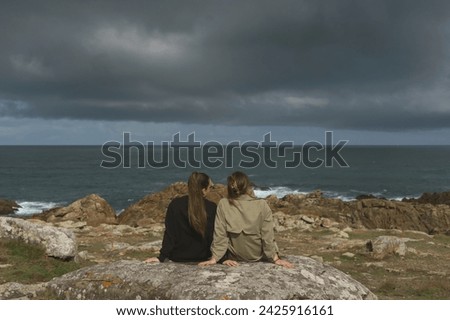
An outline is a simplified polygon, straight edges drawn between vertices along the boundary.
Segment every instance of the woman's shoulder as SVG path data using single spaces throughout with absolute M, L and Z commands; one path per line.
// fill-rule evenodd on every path
M 257 208 L 260 210 L 266 211 L 269 206 L 266 200 L 264 199 L 251 196 L 249 196 L 247 200 L 248 206 L 255 208 Z
M 232 201 L 242 202 L 261 203 L 267 203 L 265 199 L 255 197 L 248 195 L 243 195 L 234 200 Z M 229 199 L 225 197 L 220 200 L 218 204 L 229 204 L 230 202 L 230 200 Z
M 247 201 L 253 204 L 258 204 L 262 205 L 266 203 L 267 203 L 265 199 L 260 198 L 250 195 L 244 195 L 240 197 L 239 200 L 243 201 Z
M 222 206 L 220 207 L 226 206 L 230 206 L 230 199 L 226 197 L 223 198 L 218 202 L 218 206 Z
M 169 205 L 170 206 L 174 206 L 187 205 L 188 201 L 188 196 L 186 195 L 182 196 L 180 196 L 173 199 L 171 201 Z

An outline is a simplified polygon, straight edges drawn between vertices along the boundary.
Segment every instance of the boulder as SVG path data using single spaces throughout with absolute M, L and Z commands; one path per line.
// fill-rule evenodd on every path
M 59 228 L 38 223 L 34 223 L 30 221 L 16 218 L 0 217 L 0 238 L 24 241 L 26 243 L 36 244 L 44 247 L 48 256 L 66 260 L 74 258 L 77 252 L 77 246 L 75 237 L 72 231 L 63 228 Z
M 174 198 L 186 195 L 188 191 L 186 182 L 177 182 L 160 192 L 149 194 L 136 203 L 127 208 L 119 215 L 118 220 L 119 224 L 126 224 L 134 227 L 139 226 L 144 227 L 148 227 L 152 224 L 157 223 L 163 223 L 165 218 L 167 208 L 169 204 Z M 212 187 L 206 199 L 218 203 L 223 198 L 226 193 L 226 189 L 224 185 L 217 184 Z
M 392 236 L 381 236 L 373 240 L 369 240 L 366 245 L 367 249 L 372 254 L 373 258 L 378 259 L 382 259 L 387 256 L 395 254 L 400 256 L 404 256 L 407 250 L 405 242 L 409 241 L 409 239 L 405 239 Z
M 195 264 L 184 264 L 171 262 L 160 264 L 150 264 L 134 260 L 123 260 L 107 264 L 96 265 L 84 268 L 53 279 L 47 284 L 45 292 L 39 294 L 57 299 L 122 299 L 129 300 L 133 299 L 196 300 L 216 299 L 265 300 L 312 299 L 316 300 L 329 299 L 376 299 L 375 295 L 364 286 L 346 274 L 330 266 L 325 265 L 310 258 L 289 255 L 287 259 L 295 264 L 294 269 L 286 269 L 270 263 L 243 263 L 236 267 L 229 267 L 222 265 L 217 265 L 206 267 L 200 267 Z
M 97 226 L 101 224 L 117 224 L 117 219 L 116 212 L 106 200 L 96 194 L 92 194 L 76 201 L 65 207 L 58 208 L 54 208 L 33 216 L 34 218 L 54 223 L 59 223 L 64 221 L 83 222 L 90 226 Z
M 386 200 L 387 199 L 383 197 L 379 197 L 372 195 L 374 194 L 361 194 L 357 196 L 356 195 L 356 200 L 373 199 L 377 199 L 377 198 Z
M 14 214 L 20 207 L 20 205 L 19 205 L 14 201 L 6 199 L 0 199 L 0 215 L 5 215 Z

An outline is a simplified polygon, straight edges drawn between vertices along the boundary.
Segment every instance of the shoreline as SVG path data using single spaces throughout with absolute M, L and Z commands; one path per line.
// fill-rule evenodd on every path
M 338 200 L 346 203 L 366 199 L 378 199 L 397 202 L 413 202 L 418 201 L 425 196 L 430 198 L 430 195 L 435 195 L 436 198 L 442 197 L 447 198 L 446 202 L 450 205 L 450 191 L 438 192 L 424 192 L 416 196 L 390 197 L 385 197 L 378 194 L 380 193 L 368 194 L 360 194 L 354 197 L 349 197 L 341 195 L 336 195 L 336 193 L 319 190 L 313 190 L 309 192 L 293 190 L 286 187 L 278 187 L 272 188 L 268 187 L 264 187 L 255 190 L 255 195 L 259 198 L 264 199 L 275 196 L 279 199 L 281 199 L 287 196 L 306 196 L 316 192 L 320 192 L 323 198 L 334 200 Z M 74 201 L 83 198 L 81 198 L 64 201 L 26 201 L 2 199 L 15 202 L 18 206 L 18 211 L 2 216 L 13 216 L 26 218 L 53 209 L 67 206 Z M 120 208 L 113 208 L 118 216 L 122 213 L 129 207 L 141 200 L 143 198 L 128 202 L 128 206 Z M 156 192 L 149 193 L 143 197 L 153 194 L 157 194 L 162 192 L 165 190 L 163 189 Z M 436 203 L 436 200 L 433 204 L 445 204 L 445 202 Z M 184 183 L 185 182 L 175 182 L 174 184 Z M 169 184 L 165 189 L 170 187 L 173 184 Z

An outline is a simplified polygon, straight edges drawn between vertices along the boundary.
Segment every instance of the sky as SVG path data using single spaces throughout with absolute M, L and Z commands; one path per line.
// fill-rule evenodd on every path
M 326 131 L 333 131 L 335 140 L 345 140 L 352 144 L 450 144 L 450 0 L 328 0 L 170 1 L 84 1 L 44 0 L 38 1 L 2 0 L 0 18 L 0 145 L 102 144 L 109 141 L 122 141 L 124 132 L 129 132 L 133 140 L 144 142 L 170 141 L 178 131 L 185 138 L 193 132 L 199 142 L 262 141 L 264 135 L 270 131 L 273 140 L 300 144 L 310 141 L 324 141 Z

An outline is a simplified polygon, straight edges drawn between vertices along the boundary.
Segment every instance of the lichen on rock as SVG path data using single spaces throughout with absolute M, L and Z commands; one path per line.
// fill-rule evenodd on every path
M 222 265 L 216 265 L 208 267 L 200 267 L 195 264 L 168 263 L 158 264 L 149 264 L 134 260 L 122 260 L 107 264 L 97 265 L 84 268 L 54 279 L 48 283 L 45 295 L 65 299 L 165 299 L 169 300 L 240 299 L 259 300 L 320 299 L 376 299 L 375 295 L 367 288 L 346 274 L 330 266 L 325 265 L 307 257 L 295 256 L 287 256 L 289 260 L 296 266 L 292 269 L 283 268 L 270 263 L 243 263 L 236 267 L 229 267 Z

